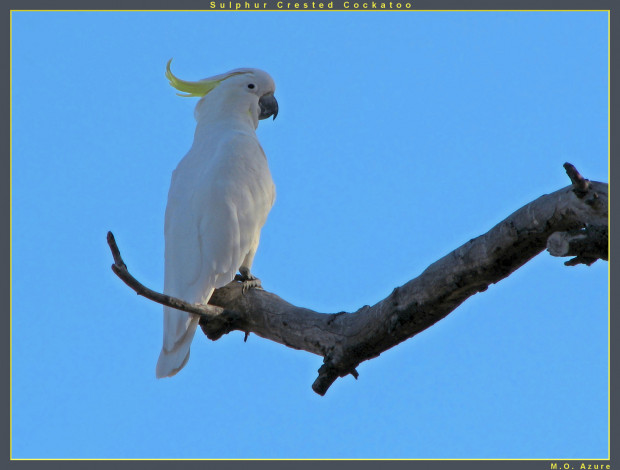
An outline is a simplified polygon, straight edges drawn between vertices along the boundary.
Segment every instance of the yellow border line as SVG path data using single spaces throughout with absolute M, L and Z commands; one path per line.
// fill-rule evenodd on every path
M 611 425 L 611 390 L 610 386 L 611 380 L 611 356 L 610 352 L 611 312 L 611 300 L 610 295 L 611 287 L 610 283 L 611 275 L 611 259 L 610 240 L 609 236 L 611 228 L 611 213 L 610 209 L 611 201 L 611 98 L 611 44 L 611 12 L 608 12 L 608 262 L 608 318 L 608 459 L 610 459 L 611 453 L 611 437 L 610 433 Z
M 9 236 L 10 244 L 10 260 L 9 265 L 10 293 L 9 297 L 10 301 L 10 326 L 9 330 L 10 338 L 9 364 L 10 374 L 9 381 L 10 379 L 10 410 L 9 435 L 10 437 L 9 458 L 12 459 L 12 383 L 12 295 L 12 206 L 12 119 L 12 11 L 10 11 L 9 52 L 10 59 L 9 66 L 9 101 L 10 105 L 9 134 L 9 141 L 10 153 L 9 164 L 10 168 L 9 173 L 9 228 L 10 232 Z
M 611 103 L 610 99 L 611 89 L 610 77 L 611 51 L 611 10 L 408 10 L 276 10 L 236 10 L 212 9 L 210 10 L 9 10 L 10 17 L 9 38 L 10 72 L 9 76 L 10 92 L 9 100 L 10 104 L 10 133 L 9 137 L 10 155 L 9 163 L 10 167 L 9 207 L 10 213 L 10 261 L 9 265 L 10 291 L 10 363 L 10 425 L 9 434 L 10 438 L 9 459 L 17 461 L 119 461 L 176 461 L 180 460 L 197 461 L 303 461 L 448 461 L 556 461 L 560 462 L 577 461 L 601 461 L 610 460 L 611 448 L 611 405 L 610 374 L 611 368 L 610 345 L 610 320 L 611 316 L 610 289 L 610 269 L 611 259 L 610 240 L 608 239 L 608 352 L 608 455 L 607 459 L 509 458 L 413 458 L 406 459 L 378 458 L 362 459 L 354 458 L 346 459 L 338 458 L 334 459 L 326 458 L 307 459 L 299 458 L 279 458 L 275 459 L 255 458 L 155 458 L 12 458 L 12 299 L 12 12 L 202 12 L 225 11 L 268 11 L 272 12 L 285 11 L 346 11 L 434 12 L 608 12 L 608 180 L 611 174 L 611 135 Z M 608 182 L 608 207 L 610 203 L 611 182 Z M 608 227 L 611 226 L 611 212 L 608 210 Z
M 592 10 L 588 9 L 578 10 L 478 10 L 428 10 L 406 9 L 357 9 L 353 8 L 349 9 L 329 9 L 325 8 L 321 9 L 284 9 L 227 9 L 213 8 L 215 9 L 195 10 L 18 10 L 18 8 L 9 12 L 109 12 L 165 12 L 169 13 L 180 12 L 206 12 L 223 11 L 228 12 L 251 11 L 257 12 L 306 11 L 311 11 L 315 12 L 320 11 L 349 12 L 353 11 L 362 12 L 378 12 L 382 11 L 387 12 L 473 12 L 477 13 L 482 12 L 606 12 L 610 13 L 610 10 Z M 246 0 L 240 0 L 235 1 L 229 0 L 214 0 L 218 3 L 245 3 Z M 303 0 L 291 0 L 289 1 L 284 1 L 284 3 L 303 3 Z M 360 0 L 352 3 L 368 3 L 368 0 Z M 254 3 L 254 0 L 247 0 L 250 3 Z M 330 0 L 322 0 L 327 4 Z M 385 3 L 389 0 L 379 1 Z
M 243 458 L 14 458 L 13 461 L 97 461 L 101 460 L 108 461 L 542 461 L 562 463 L 567 462 L 605 462 L 611 460 L 603 458 L 590 458 L 582 459 L 568 458 L 566 459 L 540 458 L 452 458 L 347 458 Z M 562 469 L 562 465 L 558 465 L 558 470 Z

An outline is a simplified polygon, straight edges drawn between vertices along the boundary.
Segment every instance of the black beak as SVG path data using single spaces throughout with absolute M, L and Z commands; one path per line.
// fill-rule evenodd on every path
M 272 93 L 268 94 L 264 95 L 259 99 L 259 103 L 260 111 L 259 118 L 260 120 L 265 119 L 273 115 L 274 121 L 278 114 L 278 103 L 275 97 Z

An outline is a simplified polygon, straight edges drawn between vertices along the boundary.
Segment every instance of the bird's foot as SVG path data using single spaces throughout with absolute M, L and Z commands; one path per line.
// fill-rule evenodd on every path
M 262 285 L 260 279 L 251 274 L 250 270 L 242 266 L 239 270 L 240 274 L 235 275 L 235 280 L 242 282 L 242 293 L 245 293 L 248 289 L 255 288 L 262 289 Z

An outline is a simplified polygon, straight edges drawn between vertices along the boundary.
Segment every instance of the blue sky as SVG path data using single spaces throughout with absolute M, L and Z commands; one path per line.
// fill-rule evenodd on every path
M 430 329 L 357 368 L 361 377 L 339 379 L 323 398 L 310 390 L 322 358 L 254 337 L 235 332 L 214 343 L 197 333 L 188 366 L 173 379 L 156 381 L 154 371 L 161 344 L 162 308 L 132 293 L 112 272 L 105 232 L 113 230 L 130 271 L 147 286 L 160 290 L 163 284 L 163 218 L 171 172 L 192 143 L 194 99 L 178 98 L 163 76 L 169 58 L 176 76 L 193 80 L 245 66 L 263 68 L 275 78 L 280 111 L 277 121 L 262 121 L 257 132 L 267 154 L 278 195 L 264 230 L 253 268 L 267 289 L 295 304 L 324 312 L 350 311 L 377 302 L 439 258 L 488 229 L 526 203 L 569 184 L 561 164 L 569 160 L 589 179 L 608 182 L 607 81 L 607 12 L 386 12 L 382 13 L 70 12 L 12 13 L 12 456 L 25 458 L 607 458 L 608 364 L 607 263 L 567 268 L 561 260 L 542 254 L 505 280 L 475 296 Z

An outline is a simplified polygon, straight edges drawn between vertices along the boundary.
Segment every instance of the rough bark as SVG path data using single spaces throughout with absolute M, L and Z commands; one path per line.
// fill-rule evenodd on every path
M 358 378 L 356 368 L 361 362 L 371 359 L 431 326 L 457 308 L 464 300 L 506 277 L 550 245 L 549 251 L 555 256 L 577 256 L 565 264 L 591 263 L 598 259 L 608 259 L 606 236 L 608 223 L 607 184 L 585 180 L 570 164 L 565 164 L 566 170 L 574 184 L 548 195 L 544 195 L 518 210 L 483 235 L 471 240 L 431 265 L 418 277 L 395 289 L 389 296 L 373 306 L 365 306 L 352 313 L 344 312 L 325 314 L 292 305 L 274 294 L 260 289 L 251 289 L 243 294 L 241 283 L 235 282 L 215 291 L 207 306 L 190 304 L 153 291 L 143 286 L 129 274 L 110 232 L 107 239 L 115 259 L 114 272 L 139 294 L 165 305 L 201 315 L 200 326 L 209 339 L 216 340 L 231 331 L 238 330 L 257 335 L 293 348 L 307 351 L 322 356 L 324 362 L 312 387 L 316 393 L 323 395 L 337 378 L 351 374 Z M 581 249 L 583 236 L 596 239 L 596 250 L 589 244 L 587 249 Z
M 608 226 L 588 225 L 583 229 L 574 230 L 567 232 L 557 232 L 551 235 L 547 242 L 547 249 L 552 256 L 564 257 L 569 256 L 574 256 L 575 258 L 565 262 L 565 265 L 572 266 L 579 264 L 583 264 L 590 265 L 599 259 L 608 260 Z

